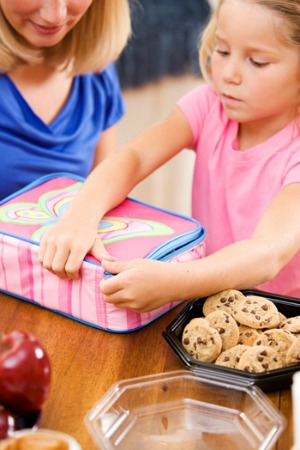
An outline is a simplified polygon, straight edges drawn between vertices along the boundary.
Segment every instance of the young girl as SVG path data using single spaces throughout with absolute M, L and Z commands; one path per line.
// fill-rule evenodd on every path
M 202 68 L 209 78 L 209 84 L 201 86 L 181 99 L 175 109 L 166 120 L 148 129 L 122 149 L 111 154 L 91 174 L 63 218 L 43 237 L 40 249 L 40 260 L 44 267 L 61 277 L 76 279 L 84 256 L 89 252 L 102 261 L 104 269 L 117 275 L 101 282 L 100 287 L 106 301 L 121 307 L 142 311 L 154 309 L 167 302 L 204 296 L 230 288 L 239 289 L 257 287 L 263 290 L 300 297 L 300 121 L 299 116 L 300 94 L 300 0 L 221 0 L 210 21 L 203 37 L 201 53 Z M 105 213 L 120 203 L 135 185 L 187 146 L 196 152 L 192 199 L 193 216 L 203 224 L 207 231 L 207 256 L 197 261 L 177 264 L 147 260 L 116 261 L 105 252 L 96 231 L 98 222 Z
M 71 172 L 86 177 L 90 171 L 108 152 L 116 147 L 115 124 L 123 114 L 123 104 L 117 75 L 114 66 L 110 64 L 116 59 L 126 44 L 130 31 L 130 16 L 128 0 L 23 0 L 0 0 L 0 90 L 1 94 L 0 111 L 0 199 L 8 195 L 42 175 L 58 171 Z

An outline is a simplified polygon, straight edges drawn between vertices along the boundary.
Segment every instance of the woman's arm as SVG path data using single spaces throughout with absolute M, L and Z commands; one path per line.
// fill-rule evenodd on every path
M 108 261 L 102 262 L 104 268 L 117 276 L 101 281 L 101 290 L 104 295 L 105 300 L 118 306 L 132 309 L 141 312 L 152 310 L 168 302 L 186 300 L 209 295 L 230 288 L 241 289 L 252 288 L 273 278 L 300 249 L 300 184 L 295 183 L 284 187 L 273 200 L 262 217 L 251 239 L 234 243 L 211 255 L 193 262 L 174 264 L 147 260 L 121 261 L 114 262 Z
M 93 169 L 108 156 L 108 154 L 117 149 L 118 145 L 117 133 L 118 125 L 113 125 L 113 126 L 103 132 L 96 147 L 95 152 L 93 165 Z
M 85 256 L 89 253 L 101 260 L 103 256 L 107 257 L 97 233 L 98 224 L 105 213 L 120 204 L 133 188 L 137 184 L 155 170 L 192 142 L 192 132 L 186 118 L 180 109 L 176 108 L 165 120 L 149 128 L 134 139 L 126 146 L 109 154 L 91 173 L 61 220 L 47 231 L 41 241 L 39 257 L 43 266 L 59 276 L 74 279 L 78 278 L 80 267 Z

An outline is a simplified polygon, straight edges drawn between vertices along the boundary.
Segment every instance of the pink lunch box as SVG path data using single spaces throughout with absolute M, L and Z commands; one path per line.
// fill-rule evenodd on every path
M 33 303 L 91 326 L 107 331 L 123 333 L 133 331 L 145 326 L 178 304 L 170 303 L 148 313 L 140 313 L 115 307 L 104 301 L 98 285 L 104 274 L 101 264 L 88 254 L 83 262 L 80 279 L 75 281 L 60 279 L 42 267 L 38 260 L 38 249 L 40 238 L 47 228 L 57 221 L 78 191 L 84 179 L 68 173 L 56 173 L 41 178 L 0 202 L 0 290 L 5 293 Z M 167 211 L 127 197 L 124 202 L 107 214 L 99 224 L 99 233 L 108 251 L 119 259 L 145 258 L 161 260 L 170 263 L 177 263 L 194 260 L 203 257 L 205 253 L 205 231 L 199 222 L 188 217 Z

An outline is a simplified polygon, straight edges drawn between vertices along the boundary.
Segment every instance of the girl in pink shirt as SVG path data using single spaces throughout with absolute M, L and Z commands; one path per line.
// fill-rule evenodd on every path
M 146 130 L 126 146 L 107 157 L 90 175 L 63 218 L 46 233 L 40 245 L 40 260 L 43 266 L 59 276 L 74 279 L 78 278 L 81 263 L 87 252 L 101 260 L 104 269 L 117 275 L 101 282 L 100 287 L 106 301 L 118 306 L 142 312 L 154 309 L 167 302 L 206 296 L 230 288 L 240 289 L 258 287 L 272 292 L 300 297 L 300 40 L 300 0 L 220 0 L 203 35 L 200 56 L 202 71 L 208 82 L 180 100 L 171 114 L 163 121 Z M 196 152 L 192 202 L 193 216 L 203 224 L 207 232 L 207 257 L 196 261 L 176 264 L 147 260 L 116 261 L 105 251 L 97 234 L 97 224 L 104 214 L 122 201 L 135 185 L 187 146 Z

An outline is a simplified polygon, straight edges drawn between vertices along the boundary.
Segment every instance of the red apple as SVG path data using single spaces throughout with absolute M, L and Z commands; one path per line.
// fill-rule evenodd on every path
M 2 406 L 0 406 L 0 439 L 4 439 L 12 435 L 13 432 L 17 430 L 17 425 L 15 417 L 10 411 L 6 409 Z
M 48 397 L 50 391 L 51 371 L 49 358 L 45 350 L 38 339 L 30 333 L 24 331 L 16 330 L 8 334 L 4 334 L 0 336 L 0 403 L 15 413 L 21 414 L 41 409 L 42 405 Z

